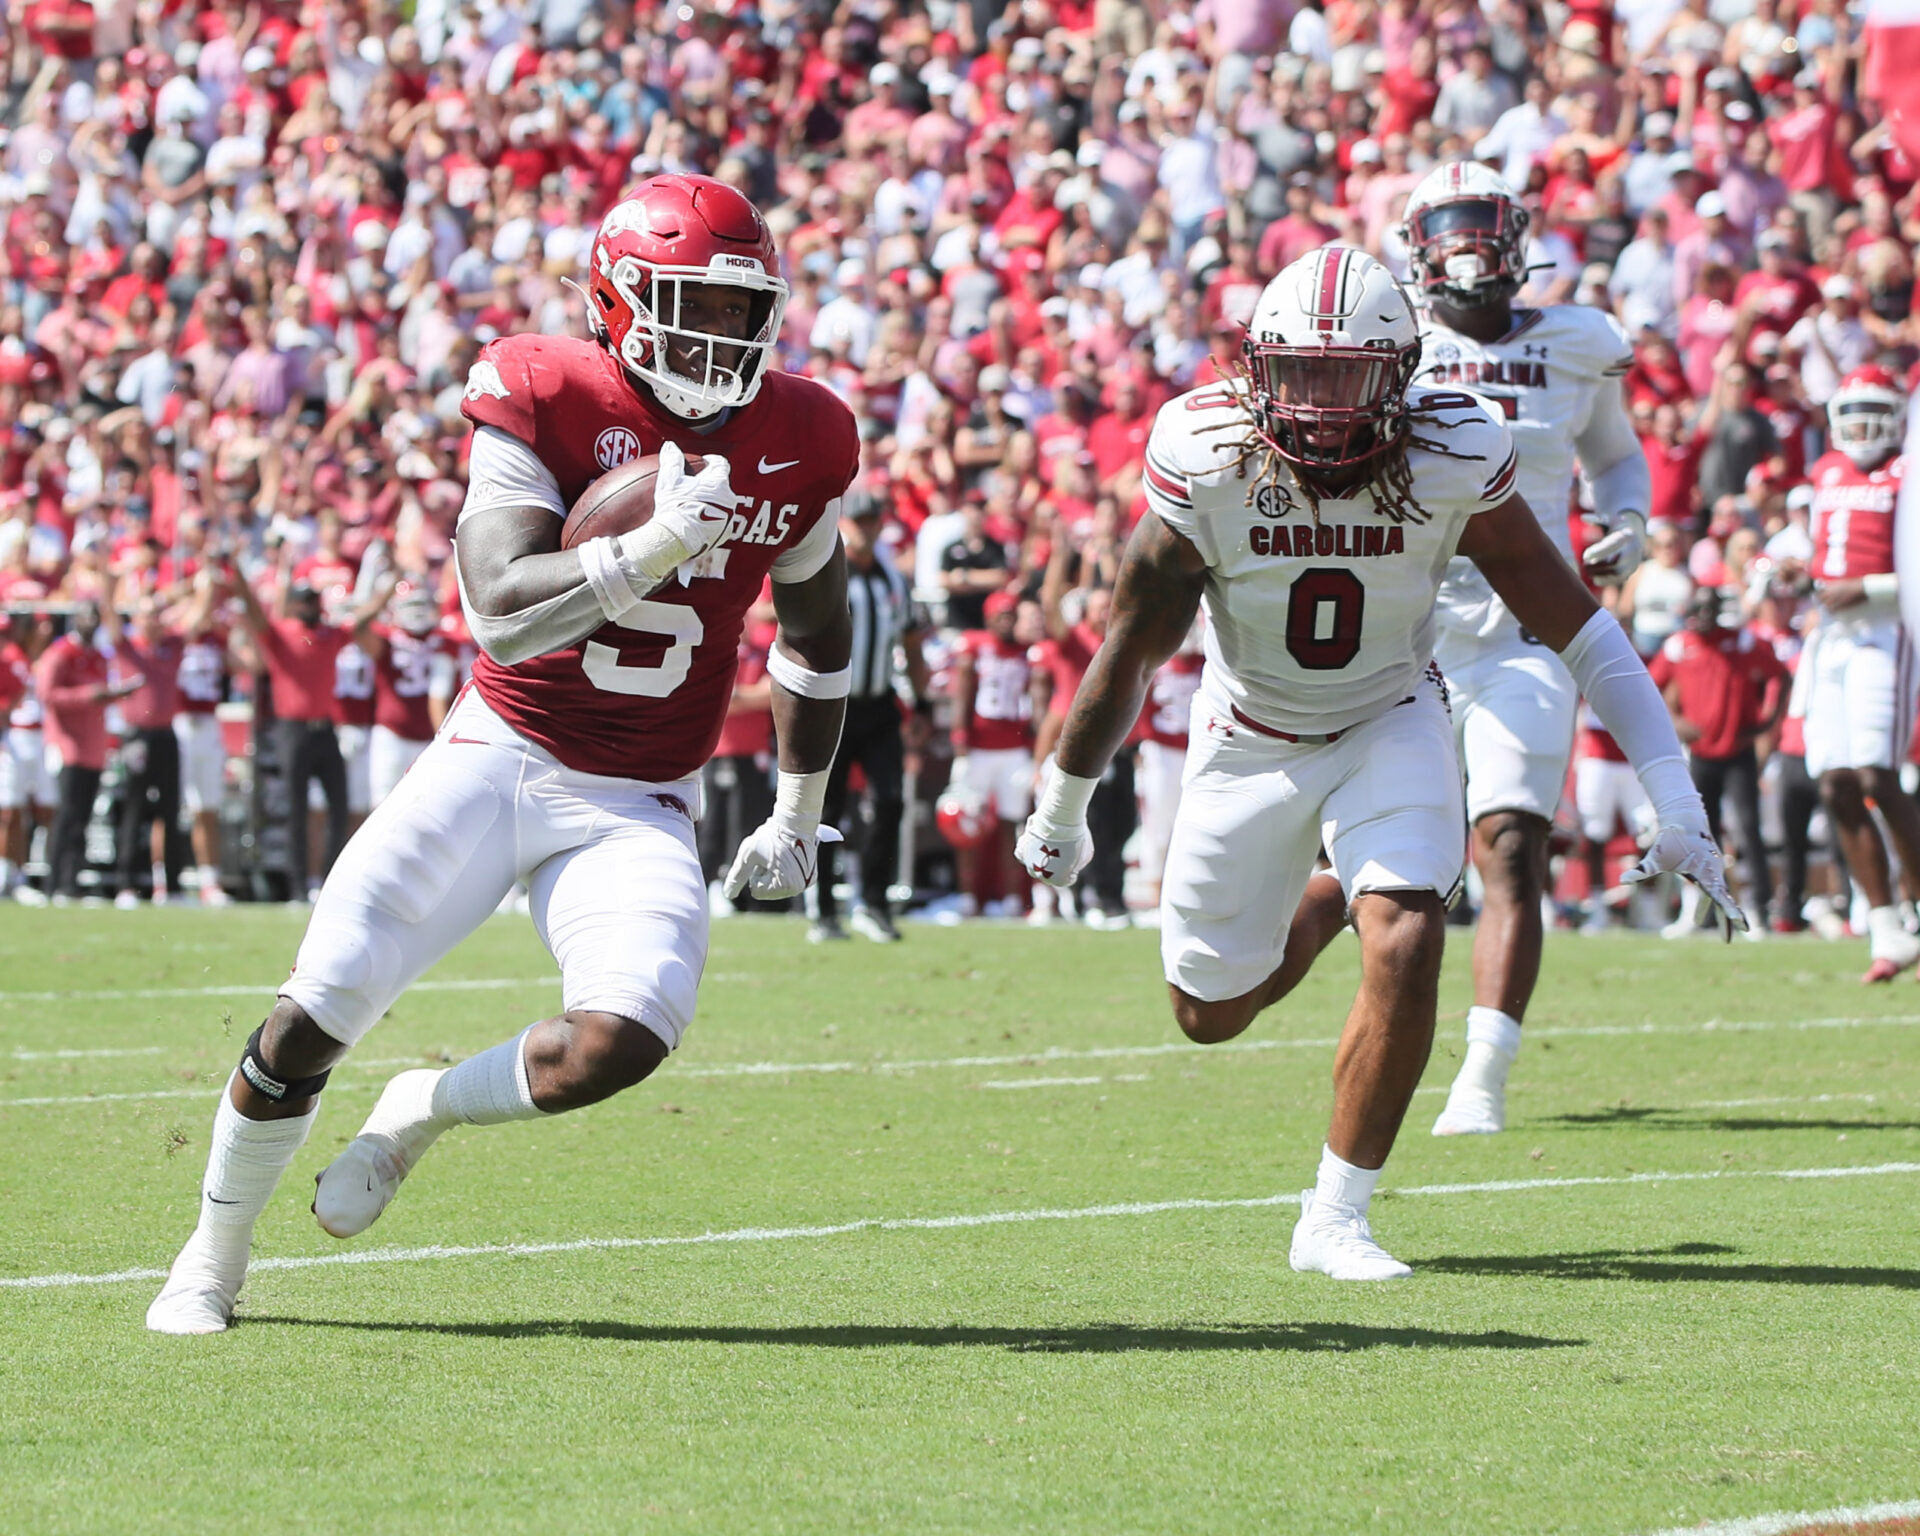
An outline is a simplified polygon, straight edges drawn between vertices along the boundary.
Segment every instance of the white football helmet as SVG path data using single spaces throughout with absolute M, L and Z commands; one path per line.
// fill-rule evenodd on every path
M 1856 370 L 1845 378 L 1828 403 L 1829 436 L 1831 444 L 1861 469 L 1872 469 L 1897 452 L 1902 445 L 1906 400 L 1892 376 L 1883 368 L 1869 365 Z
M 403 579 L 396 587 L 389 602 L 389 614 L 396 627 L 414 637 L 423 637 L 433 632 L 439 625 L 439 606 L 433 594 L 424 584 Z
M 1273 450 L 1290 463 L 1322 471 L 1356 465 L 1396 445 L 1405 431 L 1406 393 L 1421 354 L 1417 323 L 1406 293 L 1383 264 L 1359 249 L 1330 244 L 1292 263 L 1269 282 L 1255 306 L 1244 345 L 1259 430 Z
M 1422 179 L 1409 196 L 1400 233 L 1410 257 L 1412 277 L 1426 293 L 1456 308 L 1472 308 L 1509 300 L 1524 284 L 1526 273 L 1526 235 L 1530 217 L 1505 180 L 1488 166 L 1468 160 L 1439 164 Z

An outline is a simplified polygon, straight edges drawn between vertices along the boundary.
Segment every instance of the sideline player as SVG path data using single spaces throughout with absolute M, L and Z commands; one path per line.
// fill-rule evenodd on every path
M 1108 635 L 1077 696 L 1018 855 L 1036 877 L 1063 886 L 1090 855 L 1084 809 L 1103 766 L 1134 724 L 1153 672 L 1175 652 L 1204 601 L 1206 662 L 1195 706 L 1187 778 L 1163 882 L 1162 957 L 1176 1022 L 1197 1043 L 1225 1042 L 1292 989 L 1339 927 L 1301 900 L 1323 842 L 1360 938 L 1363 977 L 1334 1062 L 1335 1105 L 1315 1189 L 1305 1192 L 1289 1258 L 1294 1268 L 1359 1281 L 1409 1274 L 1371 1238 L 1366 1208 L 1431 1049 L 1448 894 L 1462 870 L 1465 825 L 1452 729 L 1431 657 L 1436 589 L 1453 554 L 1470 557 L 1519 619 L 1562 656 L 1584 694 L 1634 762 L 1661 822 L 1638 876 L 1669 870 L 1698 881 L 1729 918 L 1741 922 L 1665 706 L 1620 626 L 1595 603 L 1516 490 L 1512 442 L 1498 414 L 1471 394 L 1409 389 L 1421 345 L 1410 303 L 1383 266 L 1359 250 L 1328 246 L 1285 269 L 1263 291 L 1244 346 L 1251 379 L 1189 392 L 1160 410 L 1144 461 L 1149 503 L 1121 567 Z M 1275 917 L 1299 909 L 1291 931 Z
M 1482 165 L 1457 161 L 1431 170 L 1409 197 L 1403 233 L 1425 301 L 1424 348 L 1415 382 L 1436 388 L 1465 388 L 1490 400 L 1504 415 L 1518 458 L 1517 487 L 1562 558 L 1574 565 L 1567 522 L 1577 453 L 1603 534 L 1584 552 L 1585 571 L 1602 585 L 1622 583 L 1641 561 L 1651 489 L 1649 469 L 1625 406 L 1621 381 L 1634 356 L 1627 334 L 1611 314 L 1581 305 L 1517 308 L 1513 301 L 1525 279 L 1528 214 L 1499 174 Z M 1435 653 L 1450 692 L 1475 864 L 1485 889 L 1473 947 L 1473 1004 L 1468 1013 L 1466 1055 L 1434 1129 L 1436 1135 L 1494 1133 L 1504 1129 L 1506 1080 L 1541 963 L 1550 835 L 1574 740 L 1578 694 L 1562 660 L 1519 622 L 1470 559 L 1455 559 L 1440 590 Z
M 1892 378 L 1882 368 L 1867 367 L 1848 375 L 1828 404 L 1830 450 L 1809 471 L 1813 487 L 1811 571 L 1818 605 L 1816 625 L 1800 665 L 1810 672 L 1804 730 L 1807 772 L 1817 781 L 1848 868 L 1867 899 L 1871 965 L 1862 980 L 1885 982 L 1920 959 L 1920 940 L 1905 931 L 1895 899 L 1886 847 L 1866 802 L 1877 805 L 1904 870 L 1920 870 L 1920 806 L 1900 788 L 1899 772 L 1912 732 L 1917 682 L 1910 638 L 1900 618 L 1894 562 L 1894 517 L 1908 463 L 1901 451 L 1906 400 Z
M 367 750 L 369 803 L 375 807 L 384 802 L 428 746 L 436 730 L 436 707 L 441 719 L 453 694 L 455 663 L 449 642 L 440 632 L 437 602 L 421 581 L 401 580 L 396 571 L 378 588 L 387 600 L 387 623 L 364 611 L 354 624 L 354 644 L 369 658 L 373 676 L 373 715 Z
M 477 428 L 456 551 L 467 617 L 483 655 L 441 733 L 354 840 L 323 886 L 292 975 L 219 1100 L 199 1222 L 146 1319 L 156 1332 L 222 1331 L 244 1278 L 252 1224 L 311 1128 L 328 1073 L 415 978 L 482 922 L 519 878 L 529 883 L 533 921 L 562 971 L 565 1011 L 446 1071 L 405 1071 L 389 1083 L 364 1128 L 318 1179 L 313 1209 L 325 1230 L 344 1238 L 371 1226 L 434 1139 L 451 1126 L 535 1118 L 596 1103 L 651 1075 L 691 1024 L 707 942 L 707 895 L 694 842 L 700 775 L 727 711 L 743 619 L 770 574 L 780 634 L 770 665 L 780 769 L 774 813 L 740 848 L 728 881 L 768 900 L 798 895 L 816 870 L 820 808 L 848 694 L 850 635 L 837 506 L 859 459 L 854 418 L 826 389 L 768 366 L 788 294 L 766 222 L 741 194 L 707 177 L 663 175 L 642 183 L 601 222 L 589 272 L 592 341 L 524 334 L 489 343 L 469 374 L 462 408 Z M 640 529 L 560 549 L 564 512 L 608 467 L 657 451 L 655 515 Z

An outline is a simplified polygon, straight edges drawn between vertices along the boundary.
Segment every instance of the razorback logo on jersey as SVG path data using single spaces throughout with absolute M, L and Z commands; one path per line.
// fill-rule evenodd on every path
M 1294 558 L 1308 556 L 1358 558 L 1370 558 L 1401 554 L 1406 550 L 1402 526 L 1323 524 L 1316 527 L 1302 523 L 1275 527 L 1256 525 L 1249 530 L 1250 548 L 1255 555 Z
M 1442 361 L 1425 375 L 1422 382 L 1473 385 L 1497 385 L 1522 388 L 1548 388 L 1548 381 L 1545 363 L 1516 360 L 1496 359 L 1483 361 L 1472 360 L 1448 362 Z
M 503 381 L 496 364 L 487 359 L 475 362 L 469 372 L 463 395 L 466 400 L 473 400 L 488 397 L 504 400 L 509 399 L 510 393 Z

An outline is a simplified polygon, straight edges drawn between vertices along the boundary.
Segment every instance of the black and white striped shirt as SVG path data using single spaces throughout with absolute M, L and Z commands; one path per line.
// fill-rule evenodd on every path
M 852 623 L 851 700 L 870 700 L 892 696 L 896 646 L 910 626 L 909 595 L 906 579 L 881 555 L 865 572 L 848 566 L 848 594 Z

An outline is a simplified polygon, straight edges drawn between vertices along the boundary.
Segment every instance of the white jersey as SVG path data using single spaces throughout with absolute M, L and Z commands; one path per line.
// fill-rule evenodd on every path
M 1145 454 L 1145 484 L 1149 506 L 1168 526 L 1192 541 L 1207 563 L 1204 696 L 1255 725 L 1302 736 L 1331 735 L 1378 715 L 1412 695 L 1432 657 L 1435 595 L 1469 518 L 1510 498 L 1517 473 L 1513 444 L 1496 408 L 1470 394 L 1414 389 L 1409 404 L 1428 415 L 1418 434 L 1445 442 L 1447 453 L 1411 445 L 1407 451 L 1415 501 L 1425 519 L 1396 522 L 1378 509 L 1370 484 L 1346 499 L 1322 498 L 1318 523 L 1299 484 L 1285 468 L 1264 479 L 1265 455 L 1236 466 L 1252 434 L 1242 387 L 1215 384 L 1173 399 L 1159 411 Z
M 1572 565 L 1568 518 L 1578 445 L 1599 405 L 1618 405 L 1621 379 L 1633 361 L 1632 346 L 1621 324 L 1606 312 L 1585 306 L 1561 305 L 1540 309 L 1517 309 L 1512 330 L 1498 342 L 1483 343 L 1442 326 L 1425 310 L 1420 315 L 1424 346 L 1415 382 L 1434 388 L 1467 388 L 1490 399 L 1503 414 L 1520 458 L 1516 489 L 1525 498 L 1556 548 Z M 1519 628 L 1472 563 L 1456 560 L 1440 593 L 1440 618 L 1443 652 L 1449 639 L 1488 638 Z

